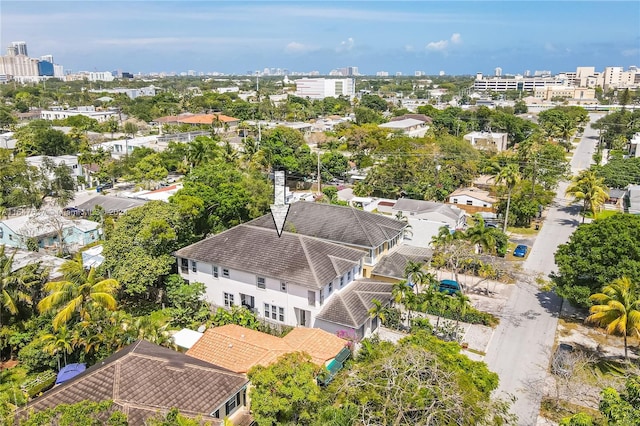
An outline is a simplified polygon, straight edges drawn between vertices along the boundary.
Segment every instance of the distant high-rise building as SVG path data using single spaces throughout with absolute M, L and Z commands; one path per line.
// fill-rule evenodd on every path
M 445 75 L 445 71 L 441 70 L 439 73 L 439 76 L 444 76 Z
M 296 86 L 296 96 L 312 99 L 323 99 L 326 97 L 331 97 L 346 96 L 352 99 L 355 95 L 355 82 L 353 78 L 328 79 L 322 78 L 303 78 L 301 79 L 295 80 Z
M 499 77 L 502 76 L 502 68 L 500 67 L 496 67 L 495 70 L 495 76 Z
M 16 54 L 17 55 L 21 55 L 28 56 L 27 50 L 27 46 L 26 42 L 22 41 L 18 41 L 16 42 L 12 42 L 12 45 L 15 50 Z
M 376 71 L 376 76 L 381 77 L 388 77 L 389 75 L 390 74 L 386 71 L 378 71 L 377 73 Z
M 54 62 L 53 55 L 43 55 L 45 56 L 41 56 L 40 59 L 41 61 L 45 61 L 53 64 Z
M 399 77 L 402 76 L 402 72 L 399 72 L 399 71 L 395 73 L 395 76 Z
M 425 75 L 424 71 L 415 71 L 414 74 L 415 77 L 421 77 Z
M 530 77 L 531 75 L 531 71 L 529 70 L 525 70 L 524 75 L 526 77 Z

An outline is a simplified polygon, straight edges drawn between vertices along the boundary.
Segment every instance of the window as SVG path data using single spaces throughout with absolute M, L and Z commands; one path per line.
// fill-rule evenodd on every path
M 456 198 L 454 198 L 453 201 L 454 204 L 457 204 L 458 203 L 458 199 Z
M 349 281 L 351 281 L 351 276 L 352 272 L 350 271 L 348 271 L 347 276 L 347 281 L 351 282 Z
M 229 270 L 224 268 L 223 267 L 222 272 L 223 277 L 229 278 L 230 276 Z
M 264 315 L 265 319 L 271 319 L 277 321 L 284 322 L 285 318 L 284 307 L 280 307 L 275 305 L 271 305 L 266 303 L 264 305 Z
M 466 205 L 473 205 L 473 201 L 471 200 L 467 200 L 466 203 Z
M 241 300 L 241 305 L 251 310 L 255 309 L 255 301 L 254 296 L 243 294 L 241 292 L 240 296 Z
M 191 262 L 191 268 L 192 272 L 197 272 L 197 262 L 193 260 Z
M 189 272 L 189 266 L 188 259 L 181 258 L 181 272 L 185 274 L 188 274 Z
M 280 289 L 282 292 L 286 292 L 287 291 L 287 287 L 286 282 L 282 281 L 280 283 Z
M 3 230 L 4 229 L 0 228 L 0 238 L 3 238 Z
M 212 268 L 212 274 L 214 278 L 218 278 L 219 276 L 218 266 L 213 265 Z
M 320 291 L 320 297 L 319 304 L 322 305 L 324 301 L 324 295 L 323 291 Z
M 234 304 L 234 296 L 233 294 L 224 292 L 223 294 L 224 298 L 224 303 L 225 307 L 232 307 Z
M 266 281 L 264 277 L 257 277 L 257 287 L 260 289 L 266 289 Z
M 315 306 L 316 304 L 316 295 L 315 291 L 308 291 L 308 302 L 309 306 Z
M 228 416 L 233 413 L 240 404 L 241 400 L 240 396 L 240 392 L 232 398 L 226 402 L 225 407 L 225 411 L 227 416 Z
M 333 284 L 331 281 L 328 285 L 328 294 L 331 294 L 333 290 Z
M 344 284 L 344 276 L 341 276 L 340 279 L 340 288 L 342 288 Z
M 220 410 L 217 410 L 210 415 L 215 418 L 220 418 Z

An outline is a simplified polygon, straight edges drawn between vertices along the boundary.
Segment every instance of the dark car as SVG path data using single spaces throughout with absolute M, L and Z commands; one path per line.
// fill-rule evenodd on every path
M 97 186 L 96 189 L 97 192 L 101 192 L 106 189 L 109 189 L 113 188 L 113 183 L 109 182 L 102 184 Z
M 441 280 L 439 284 L 439 288 L 438 289 L 440 292 L 444 292 L 450 295 L 452 295 L 456 293 L 457 292 L 462 292 L 462 286 L 457 281 L 453 280 Z
M 515 249 L 513 253 L 513 256 L 518 257 L 522 257 L 523 259 L 526 255 L 528 251 L 528 247 L 525 245 L 518 245 Z

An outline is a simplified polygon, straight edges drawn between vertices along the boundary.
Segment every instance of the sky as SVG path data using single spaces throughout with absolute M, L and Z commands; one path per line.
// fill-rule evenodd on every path
M 101 0 L 51 1 L 1 0 L 0 5 L 0 48 L 3 55 L 11 41 L 27 41 L 29 55 L 33 57 L 49 54 L 67 70 L 78 71 L 180 72 L 188 70 L 242 74 L 267 67 L 301 72 L 318 71 L 324 75 L 334 68 L 357 66 L 361 74 L 374 74 L 379 71 L 408 74 L 420 71 L 432 76 L 442 71 L 449 75 L 484 73 L 493 74 L 495 67 L 501 67 L 504 74 L 523 74 L 525 70 L 574 71 L 577 66 L 594 66 L 601 72 L 605 66 L 640 66 L 640 1 L 518 1 L 358 1 L 322 2 L 301 0 L 280 2 L 264 1 L 122 1 Z

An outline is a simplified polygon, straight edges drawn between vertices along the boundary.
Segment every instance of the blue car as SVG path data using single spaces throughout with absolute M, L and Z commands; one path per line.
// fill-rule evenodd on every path
M 518 245 L 515 249 L 513 253 L 513 256 L 516 257 L 520 257 L 524 258 L 526 256 L 528 249 L 529 248 L 525 245 Z
M 462 292 L 462 288 L 461 286 L 457 281 L 453 280 L 441 280 L 439 284 L 439 288 L 437 289 L 441 292 L 445 292 L 449 295 L 453 295 L 457 292 Z

